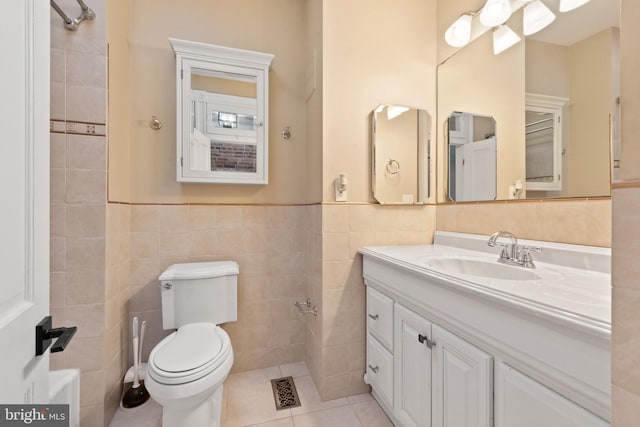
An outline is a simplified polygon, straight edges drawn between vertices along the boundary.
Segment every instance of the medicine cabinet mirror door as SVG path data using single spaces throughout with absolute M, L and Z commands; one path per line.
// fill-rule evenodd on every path
M 427 202 L 429 195 L 429 155 L 431 127 L 431 117 L 426 110 L 397 105 L 384 104 L 377 107 L 372 113 L 372 187 L 374 198 L 381 204 L 423 204 Z
M 177 178 L 178 182 L 244 184 L 268 184 L 268 71 L 273 55 L 228 48 L 200 43 L 170 39 L 176 55 L 177 75 Z

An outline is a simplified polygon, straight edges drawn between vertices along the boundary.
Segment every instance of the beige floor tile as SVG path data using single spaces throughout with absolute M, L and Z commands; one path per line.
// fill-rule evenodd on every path
M 359 420 L 362 425 L 368 427 L 393 427 L 393 425 L 384 412 L 375 400 L 370 400 L 351 405 Z
M 263 383 L 270 384 L 270 380 L 282 377 L 280 369 L 278 366 L 267 368 L 235 373 L 230 375 L 225 382 L 225 386 L 229 392 L 236 389 L 249 388 L 254 385 Z
M 297 377 L 295 381 L 296 388 L 301 402 L 301 407 L 291 408 L 292 415 L 298 415 L 348 405 L 349 401 L 345 398 L 341 398 L 327 401 L 322 401 L 313 381 L 311 376 Z
M 229 388 L 225 427 L 245 426 L 262 423 L 292 416 L 290 410 L 278 410 L 276 409 L 270 382 L 263 381 L 251 383 L 247 381 L 242 384 L 236 383 L 232 383 Z
M 374 400 L 373 396 L 369 393 L 364 393 L 362 394 L 347 396 L 347 398 L 348 402 L 352 405 L 354 405 L 358 403 L 370 401 Z
M 292 363 L 280 365 L 281 374 L 284 377 L 290 376 L 294 378 L 306 376 L 309 376 L 310 374 L 305 362 L 295 362 L 297 363 Z
M 358 427 L 362 426 L 350 405 L 339 407 L 311 413 L 293 417 L 295 427 Z
M 292 418 L 284 418 L 286 419 L 282 419 L 265 423 L 251 425 L 250 427 L 295 427 Z M 221 426 L 224 427 L 228 427 L 226 426 Z
M 156 427 L 161 426 L 162 408 L 158 403 L 151 399 L 148 402 L 136 408 L 128 409 L 119 408 L 110 423 L 109 427 L 129 427 L 133 426 L 140 427 Z

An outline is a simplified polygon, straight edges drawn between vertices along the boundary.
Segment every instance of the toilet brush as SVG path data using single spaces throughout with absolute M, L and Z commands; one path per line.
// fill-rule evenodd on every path
M 134 375 L 134 380 L 132 385 L 125 393 L 122 399 L 122 406 L 125 408 L 134 408 L 146 402 L 150 397 L 144 385 L 144 381 L 139 381 L 139 365 L 141 357 L 141 339 L 139 343 L 138 317 L 134 317 L 132 330 L 133 336 Z M 143 338 L 146 325 L 146 321 L 142 321 L 142 325 L 141 338 Z

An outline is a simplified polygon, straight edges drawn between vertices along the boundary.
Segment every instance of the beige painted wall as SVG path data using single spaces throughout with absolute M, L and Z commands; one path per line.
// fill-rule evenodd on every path
M 371 186 L 370 122 L 369 115 L 378 105 L 386 103 L 423 108 L 435 117 L 436 16 L 435 11 L 436 0 L 401 0 L 393 3 L 393 8 L 388 2 L 380 0 L 357 0 L 347 1 L 324 1 L 323 10 L 323 101 L 322 109 L 323 131 L 323 150 L 322 171 L 323 201 L 334 201 L 333 181 L 341 173 L 347 173 L 349 181 L 349 201 L 355 202 L 372 201 Z
M 118 176 L 122 174 L 129 175 L 130 201 L 142 203 L 298 203 L 306 201 L 306 165 L 304 76 L 306 63 L 305 29 L 306 15 L 304 2 L 289 0 L 236 1 L 231 5 L 220 0 L 210 1 L 186 0 L 179 3 L 167 0 L 138 0 L 131 3 L 130 58 L 130 123 L 129 168 L 126 159 L 126 149 L 111 153 L 110 174 Z M 265 186 L 253 185 L 236 186 L 232 185 L 181 184 L 176 182 L 175 173 L 176 154 L 175 115 L 175 59 L 168 41 L 169 36 L 184 39 L 276 54 L 270 73 L 269 184 Z M 154 114 L 164 123 L 161 131 L 154 131 L 147 125 Z M 280 137 L 280 131 L 290 125 L 292 137 L 287 141 Z
M 106 12 L 106 36 L 108 47 L 108 74 L 107 78 L 108 98 L 107 114 L 108 142 L 108 191 L 107 200 L 125 202 L 130 201 L 130 132 L 131 128 L 130 109 L 130 68 L 129 49 L 131 2 L 127 0 L 109 0 Z
M 568 194 L 577 196 L 610 195 L 610 120 L 618 93 L 613 93 L 614 73 L 618 72 L 617 63 L 614 69 L 614 48 L 618 43 L 618 32 L 614 29 L 609 29 L 568 47 L 568 64 L 570 88 L 569 96 L 570 136 L 569 143 L 566 147 L 567 167 L 565 178 Z
M 437 177 L 438 187 L 437 201 L 442 202 L 447 201 L 447 160 L 446 125 L 449 114 L 454 111 L 470 112 L 478 115 L 491 116 L 496 120 L 497 158 L 497 199 L 508 199 L 508 186 L 518 179 L 525 179 L 524 120 L 524 115 L 514 115 L 513 111 L 522 111 L 525 103 L 524 94 L 525 85 L 524 74 L 524 44 L 520 43 L 503 52 L 499 55 L 493 55 L 491 33 L 485 33 L 438 67 L 438 114 L 436 126 L 437 130 Z
M 569 77 L 567 53 L 567 47 L 559 45 L 528 39 L 525 40 L 525 87 L 527 92 L 537 94 L 568 98 L 569 96 Z
M 306 194 L 305 203 L 318 203 L 322 201 L 323 118 L 323 41 L 323 2 L 315 0 L 305 0 L 306 12 L 306 30 L 305 79 L 304 94 L 306 102 L 305 107 L 305 117 L 306 165 Z

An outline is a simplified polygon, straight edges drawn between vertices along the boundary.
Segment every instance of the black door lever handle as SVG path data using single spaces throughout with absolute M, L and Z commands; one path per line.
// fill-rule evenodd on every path
M 77 327 L 68 327 L 52 328 L 52 316 L 48 316 L 36 325 L 36 356 L 42 355 L 51 344 L 52 338 L 58 338 L 52 347 L 50 352 L 60 352 L 64 350 L 77 331 Z

